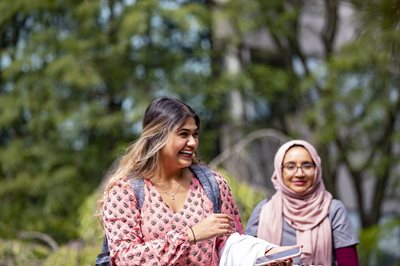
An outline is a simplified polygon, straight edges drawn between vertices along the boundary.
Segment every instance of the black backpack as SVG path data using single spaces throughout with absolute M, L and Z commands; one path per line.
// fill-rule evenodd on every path
M 203 165 L 196 164 L 191 166 L 190 169 L 194 174 L 199 181 L 203 188 L 206 194 L 213 204 L 214 213 L 221 213 L 221 202 L 219 186 L 214 175 L 211 171 L 207 166 Z M 108 242 L 106 236 L 104 235 L 102 247 L 102 252 L 97 256 L 95 266 L 111 266 L 110 260 Z M 134 178 L 132 181 L 132 185 L 138 204 L 139 208 L 141 208 L 143 204 L 144 198 L 144 181 L 142 178 L 138 179 Z

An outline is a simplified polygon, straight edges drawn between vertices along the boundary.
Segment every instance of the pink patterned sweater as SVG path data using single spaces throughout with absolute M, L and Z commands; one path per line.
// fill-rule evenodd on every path
M 223 236 L 208 240 L 200 241 L 192 245 L 188 242 L 187 228 L 193 226 L 213 212 L 212 202 L 208 198 L 198 180 L 193 176 L 187 197 L 182 210 L 175 212 L 163 201 L 159 193 L 150 181 L 145 180 L 144 187 L 145 196 L 142 208 L 138 209 L 135 195 L 132 188 L 129 179 L 119 181 L 109 192 L 103 206 L 103 217 L 104 227 L 109 243 L 110 254 L 113 265 L 208 265 L 218 265 L 220 252 L 228 236 Z M 229 215 L 234 219 L 235 228 L 237 232 L 244 233 L 236 205 L 229 188 L 223 177 L 215 173 L 216 178 L 220 188 L 222 206 L 220 211 Z

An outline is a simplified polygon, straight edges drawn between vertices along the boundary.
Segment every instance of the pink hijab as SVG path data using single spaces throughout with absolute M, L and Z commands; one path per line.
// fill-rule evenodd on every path
M 296 230 L 297 244 L 303 244 L 303 252 L 301 259 L 301 264 L 331 265 L 332 253 L 332 234 L 330 222 L 328 216 L 332 196 L 325 188 L 322 178 L 321 160 L 313 146 L 307 142 L 302 140 L 292 140 L 282 145 L 276 153 L 274 161 L 274 172 L 271 178 L 273 184 L 276 192 L 271 199 L 263 207 L 260 214 L 260 219 L 258 229 L 258 237 L 280 246 L 282 238 L 283 218 Z M 304 147 L 310 154 L 316 166 L 315 178 L 313 186 L 307 191 L 301 195 L 292 191 L 284 185 L 282 175 L 282 163 L 286 153 L 293 145 L 298 145 Z

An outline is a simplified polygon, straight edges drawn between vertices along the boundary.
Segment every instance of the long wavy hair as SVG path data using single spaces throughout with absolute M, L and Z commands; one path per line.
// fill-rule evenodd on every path
M 198 128 L 200 128 L 200 121 L 199 117 L 191 107 L 179 100 L 166 97 L 154 99 L 146 109 L 142 122 L 143 128 L 139 138 L 128 147 L 126 151 L 114 164 L 106 176 L 106 180 L 103 197 L 99 203 L 101 207 L 105 197 L 110 189 L 120 180 L 129 176 L 136 178 L 144 178 L 148 179 L 154 175 L 158 169 L 160 159 L 159 152 L 166 143 L 171 134 L 184 124 L 188 118 L 194 118 Z M 192 163 L 199 163 L 195 155 Z

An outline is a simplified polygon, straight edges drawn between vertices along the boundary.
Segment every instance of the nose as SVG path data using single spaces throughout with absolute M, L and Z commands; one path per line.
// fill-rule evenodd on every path
M 197 145 L 197 139 L 195 138 L 196 137 L 190 136 L 188 140 L 187 145 L 191 147 L 196 147 Z
M 299 176 L 300 175 L 301 176 L 305 174 L 302 168 L 301 167 L 297 167 L 295 173 L 295 175 Z

